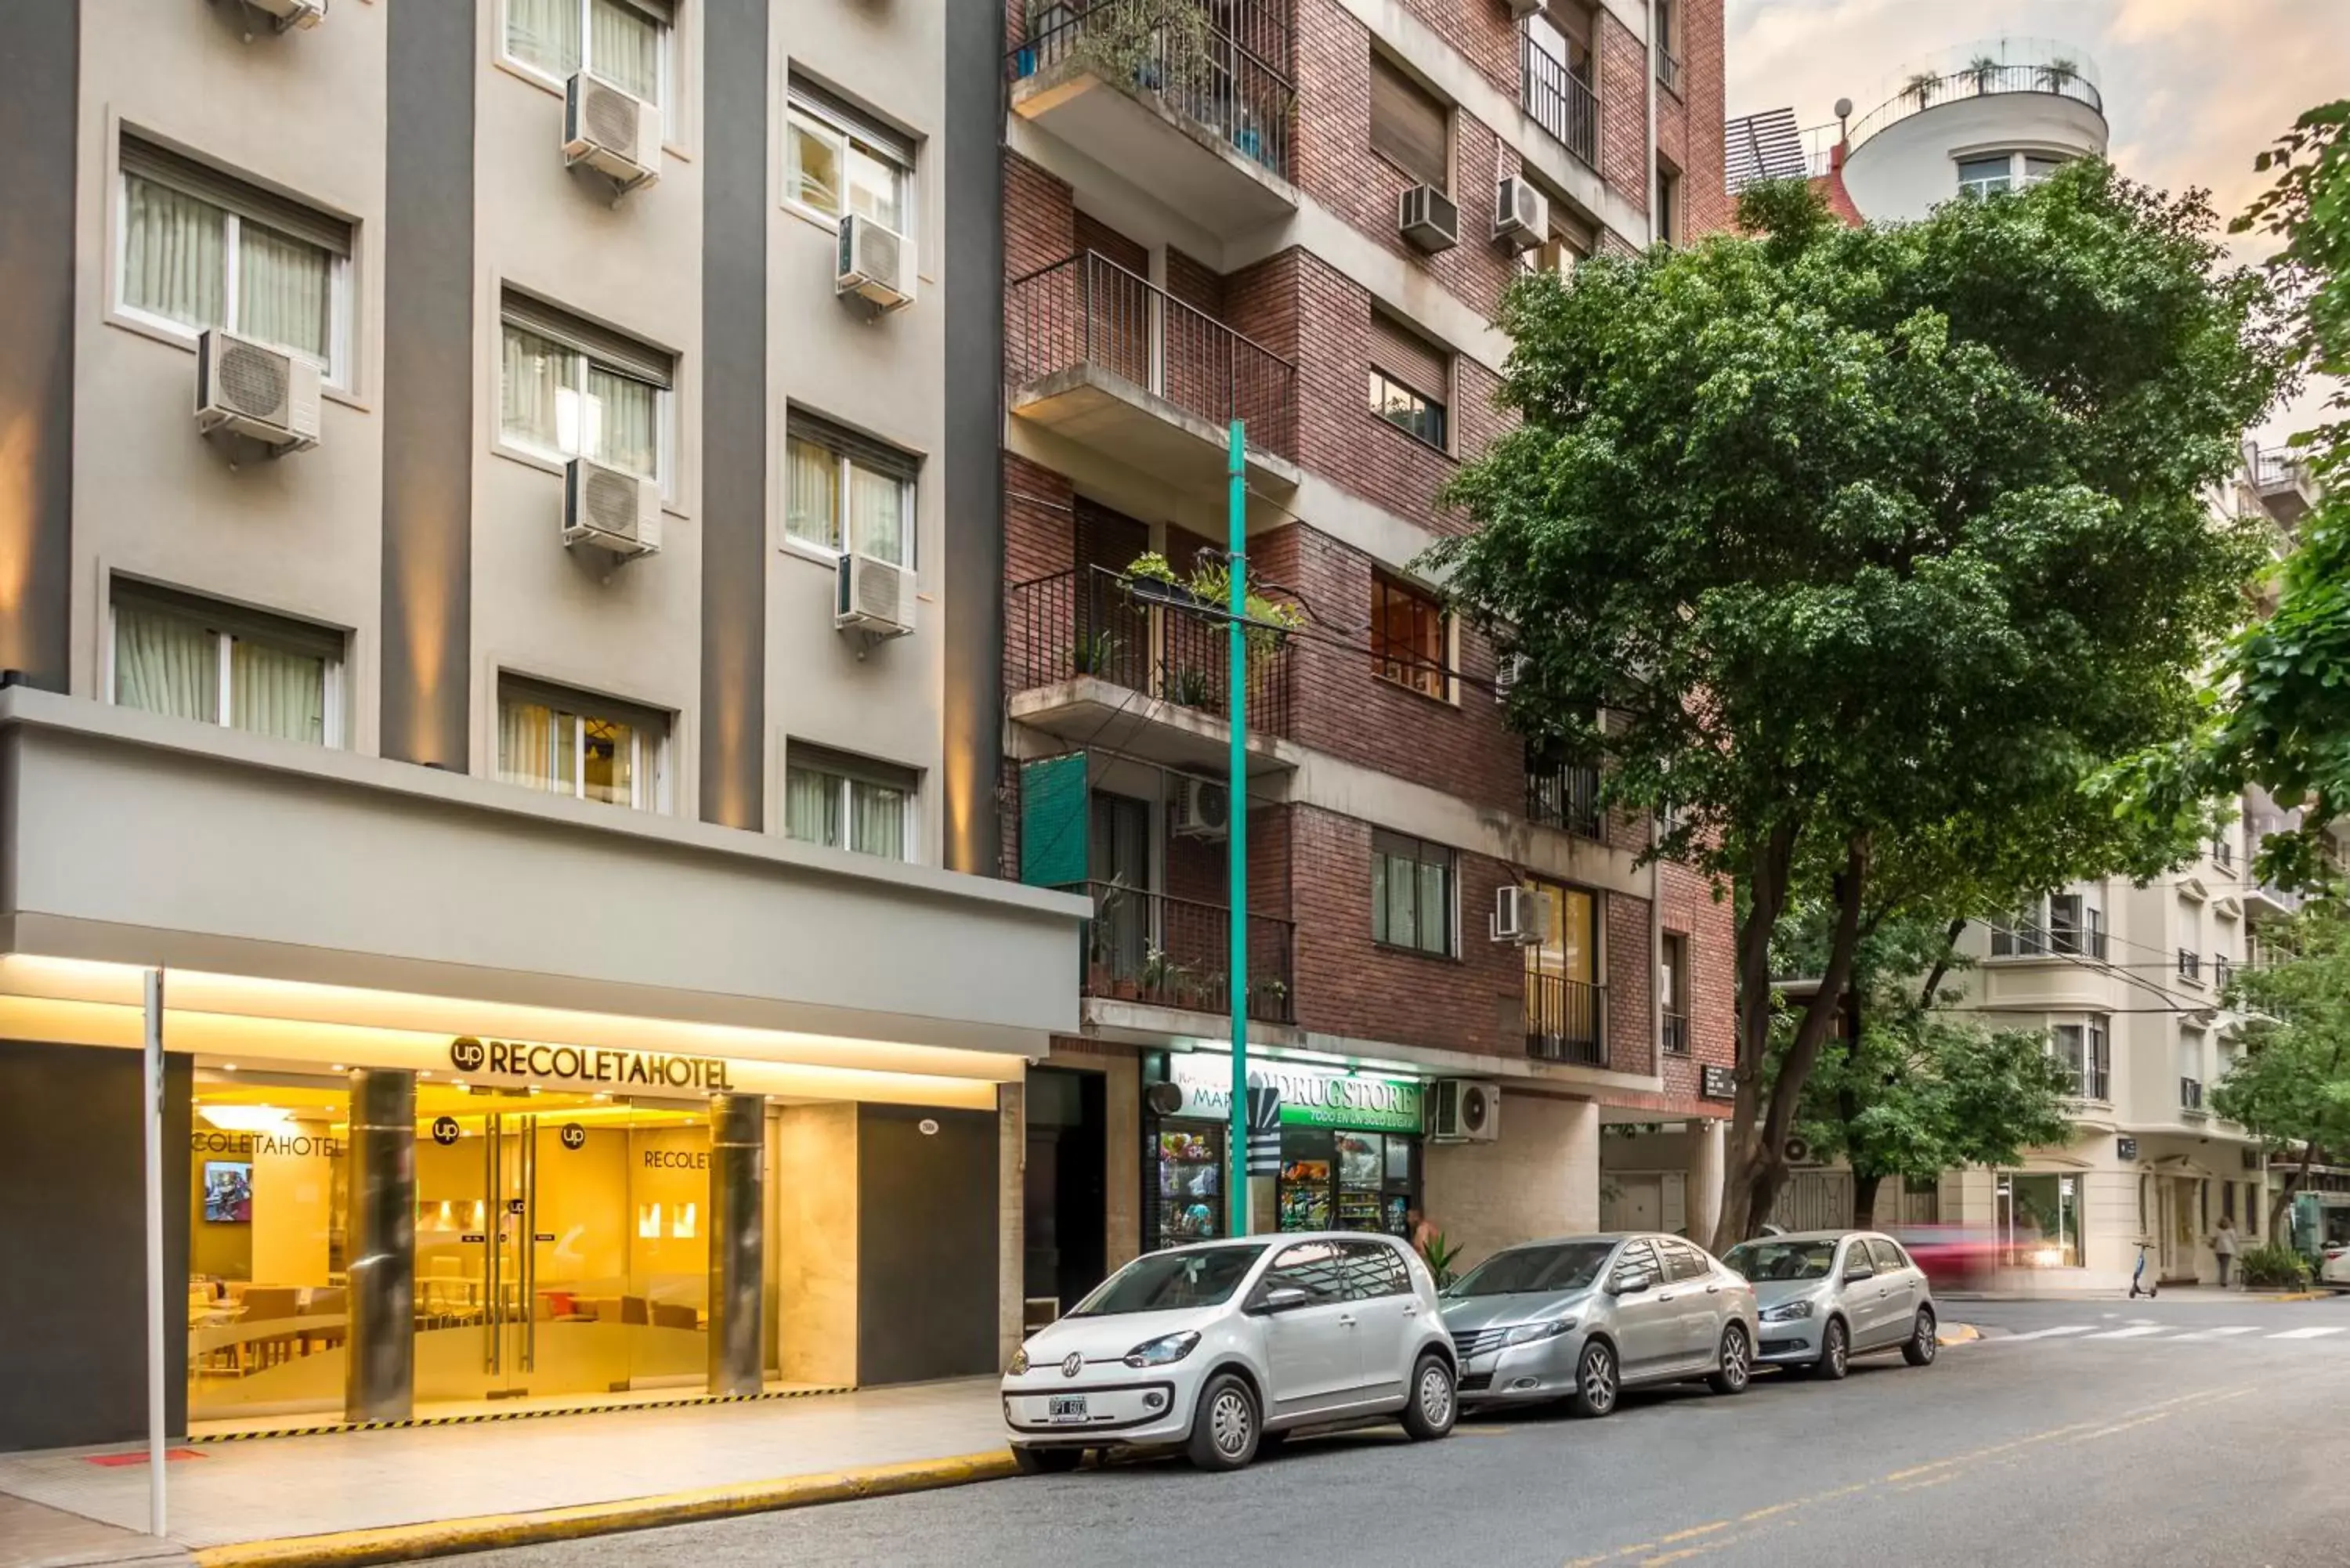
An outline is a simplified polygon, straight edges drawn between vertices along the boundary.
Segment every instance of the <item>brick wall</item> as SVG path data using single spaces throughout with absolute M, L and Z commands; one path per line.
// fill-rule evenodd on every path
M 1014 152 L 1004 153 L 1004 261 L 1006 280 L 1015 279 L 1067 256 L 1074 251 L 1075 196 L 1069 184 Z
M 1603 10 L 1599 15 L 1597 47 L 1600 119 L 1599 172 L 1607 183 L 1638 210 L 1647 213 L 1648 202 L 1647 141 L 1647 96 L 1649 69 L 1646 47 L 1610 14 Z
M 1721 0 L 1681 0 L 1680 90 L 1686 127 L 1682 155 L 1677 161 L 1683 173 L 1681 194 L 1685 232 L 1693 236 L 1725 230 L 1731 226 L 1734 205 L 1727 194 L 1724 142 L 1726 77 L 1725 33 Z

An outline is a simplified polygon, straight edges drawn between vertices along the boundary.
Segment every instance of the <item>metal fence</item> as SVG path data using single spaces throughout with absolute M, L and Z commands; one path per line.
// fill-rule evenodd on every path
M 1231 909 L 1101 881 L 1061 889 L 1090 896 L 1095 912 L 1084 926 L 1081 991 L 1084 995 L 1217 1013 L 1229 1013 L 1232 996 L 1229 979 Z M 1252 913 L 1248 918 L 1248 1016 L 1284 1024 L 1294 1021 L 1293 973 L 1294 922 Z
M 2061 57 L 2040 63 L 1992 64 L 1965 67 L 1941 74 L 1919 73 L 1897 94 L 1851 126 L 1846 147 L 1853 151 L 1887 127 L 1922 110 L 1967 99 L 2016 93 L 2043 93 L 2075 99 L 2103 113 L 2102 94 L 2079 67 L 2068 67 Z
M 1179 589 L 1170 597 L 1140 592 L 1118 573 L 1091 566 L 1014 585 L 1006 590 L 1004 667 L 1007 691 L 1019 691 L 1086 676 L 1216 717 L 1229 717 L 1228 624 L 1222 610 L 1188 604 Z M 1287 735 L 1291 722 L 1292 647 L 1252 644 L 1246 659 L 1246 725 L 1261 734 Z
M 1565 63 L 1538 46 L 1529 33 L 1521 33 L 1521 107 L 1575 156 L 1596 171 L 1598 114 L 1596 96 L 1590 85 L 1572 73 Z
M 1554 974 L 1529 971 L 1525 980 L 1527 1054 L 1544 1060 L 1606 1067 L 1605 1028 L 1606 987 Z
M 1550 762 L 1530 753 L 1526 764 L 1526 814 L 1530 821 L 1590 838 L 1604 838 L 1604 819 L 1597 802 L 1601 776 L 1596 765 L 1569 762 Z
M 1290 459 L 1295 456 L 1295 366 L 1284 358 L 1098 253 L 1085 252 L 1014 280 L 1007 287 L 1005 348 L 1007 382 L 1016 388 L 1077 366 L 1091 365 L 1218 427 L 1243 419 L 1251 447 Z

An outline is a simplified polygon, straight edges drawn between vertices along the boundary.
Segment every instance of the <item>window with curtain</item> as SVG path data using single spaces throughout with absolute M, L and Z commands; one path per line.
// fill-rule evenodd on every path
M 1370 56 L 1369 145 L 1372 151 L 1401 169 L 1414 181 L 1450 192 L 1450 116 L 1446 106 L 1384 55 L 1374 50 Z
M 1442 701 L 1449 695 L 1450 683 L 1445 665 L 1447 637 L 1444 613 L 1433 597 L 1382 575 L 1375 575 L 1372 581 L 1371 644 L 1375 671 L 1380 678 Z
M 918 774 L 903 768 L 795 742 L 786 744 L 785 824 L 786 837 L 899 861 L 914 857 L 913 811 L 918 795 Z
M 664 463 L 666 402 L 674 377 L 673 356 L 529 296 L 508 290 L 503 306 L 499 433 L 505 443 L 559 461 L 577 456 L 667 483 Z
M 1437 956 L 1453 956 L 1457 924 L 1453 918 L 1455 864 L 1454 853 L 1446 847 L 1380 830 L 1373 833 L 1371 865 L 1372 937 L 1375 942 Z
M 663 753 L 669 732 L 668 716 L 650 710 L 506 677 L 499 690 L 497 768 L 501 781 L 548 793 L 646 811 L 661 811 Z
M 126 133 L 120 147 L 117 304 L 124 314 L 190 334 L 211 327 L 234 332 L 304 356 L 317 364 L 331 383 L 348 384 L 345 364 L 347 270 L 353 243 L 350 224 L 140 138 Z
M 854 552 L 910 568 L 913 567 L 914 505 L 918 458 L 794 406 L 786 411 L 785 526 L 789 538 L 827 550 Z
M 342 632 L 207 601 L 164 588 L 124 583 L 113 594 L 110 695 L 116 704 L 310 744 L 340 745 Z
M 1957 166 L 1960 194 L 1984 196 L 2004 192 L 2012 188 L 2012 153 L 2000 152 L 1959 161 Z
M 660 106 L 667 99 L 667 57 L 674 8 L 661 0 L 504 0 L 504 53 L 513 61 L 550 78 L 565 80 L 581 68 L 638 98 Z
M 785 190 L 786 200 L 832 220 L 854 213 L 903 235 L 911 234 L 914 148 L 912 140 L 816 84 L 793 73 L 786 122 Z

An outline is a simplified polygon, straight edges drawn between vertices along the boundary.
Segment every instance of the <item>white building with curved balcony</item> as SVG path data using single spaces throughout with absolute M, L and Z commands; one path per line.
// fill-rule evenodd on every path
M 1847 110 L 1835 171 L 1857 213 L 1872 220 L 1921 219 L 1936 205 L 1963 192 L 1987 193 L 2026 186 L 2074 159 L 2106 154 L 2110 135 L 2095 63 L 2083 51 L 2054 39 L 2002 37 L 1961 46 L 1901 67 L 1884 85 L 1874 106 L 1854 120 Z

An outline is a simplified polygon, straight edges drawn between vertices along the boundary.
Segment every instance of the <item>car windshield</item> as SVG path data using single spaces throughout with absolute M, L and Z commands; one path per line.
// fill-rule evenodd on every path
M 1582 1241 L 1514 1248 L 1492 1255 L 1448 1290 L 1447 1294 L 1457 1297 L 1493 1296 L 1518 1293 L 1547 1293 L 1587 1288 L 1596 1282 L 1615 1247 L 1609 1241 Z
M 1731 1249 L 1722 1258 L 1724 1265 L 1754 1282 L 1817 1280 L 1828 1278 L 1833 1263 L 1835 1244 L 1830 1241 L 1792 1241 L 1761 1240 L 1743 1242 Z
M 1263 1245 L 1235 1245 L 1224 1247 L 1158 1253 L 1137 1259 L 1103 1283 L 1067 1315 L 1076 1317 L 1181 1310 L 1219 1304 L 1228 1300 L 1265 1249 Z

